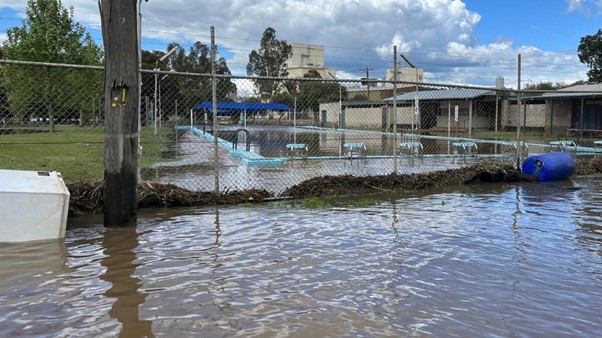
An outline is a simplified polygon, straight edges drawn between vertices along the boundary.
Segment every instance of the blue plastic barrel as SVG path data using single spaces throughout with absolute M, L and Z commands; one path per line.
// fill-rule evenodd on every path
M 523 173 L 535 176 L 541 181 L 549 181 L 562 179 L 570 177 L 575 172 L 575 162 L 572 156 L 565 152 L 552 152 L 528 157 L 524 162 L 522 168 Z

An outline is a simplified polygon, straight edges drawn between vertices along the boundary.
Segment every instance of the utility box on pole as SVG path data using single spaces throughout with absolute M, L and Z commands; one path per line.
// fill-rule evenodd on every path
M 137 10 L 136 1 L 99 0 L 105 57 L 104 89 L 105 103 L 104 109 L 105 115 L 104 183 L 103 198 L 104 226 L 109 227 L 121 227 L 135 225 L 137 216 L 137 182 L 138 121 L 139 85 L 139 62 L 137 24 Z

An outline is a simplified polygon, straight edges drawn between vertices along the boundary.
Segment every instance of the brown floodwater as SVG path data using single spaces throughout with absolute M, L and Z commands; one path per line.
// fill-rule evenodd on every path
M 65 240 L 33 243 L 0 244 L 0 336 L 57 337 L 191 337 L 275 337 L 474 337 L 596 337 L 602 332 L 602 200 L 602 177 L 588 177 L 569 181 L 513 185 L 479 185 L 384 198 L 374 205 L 365 200 L 349 201 L 319 209 L 305 209 L 293 202 L 234 207 L 140 210 L 137 229 L 104 229 L 100 217 L 72 218 Z

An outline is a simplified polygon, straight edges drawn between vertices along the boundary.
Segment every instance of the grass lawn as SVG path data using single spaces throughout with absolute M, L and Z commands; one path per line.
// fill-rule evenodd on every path
M 26 133 L 6 133 L 13 130 L 0 129 L 0 169 L 28 170 L 41 171 L 56 171 L 60 172 L 65 182 L 70 183 L 85 181 L 103 180 L 104 170 L 104 129 L 100 128 L 69 126 L 58 126 L 55 133 L 49 133 L 47 128 L 41 129 L 36 133 L 31 133 L 34 129 L 28 129 Z M 155 136 L 153 128 L 143 128 L 141 134 L 141 143 L 143 147 L 143 154 L 138 159 L 138 164 L 140 168 L 159 162 L 168 160 L 161 156 L 161 152 L 167 149 L 166 135 L 174 131 L 170 128 L 164 128 Z

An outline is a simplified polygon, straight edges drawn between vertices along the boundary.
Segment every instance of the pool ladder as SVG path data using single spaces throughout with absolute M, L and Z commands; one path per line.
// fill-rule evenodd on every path
M 235 137 L 233 141 L 232 140 L 233 148 L 233 149 L 237 149 L 238 144 L 238 140 L 240 132 L 244 132 L 246 135 L 245 140 L 246 138 L 246 151 L 250 151 L 250 132 L 246 129 L 242 128 L 235 130 Z

